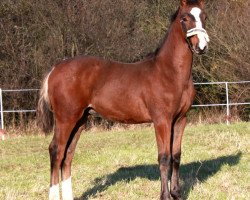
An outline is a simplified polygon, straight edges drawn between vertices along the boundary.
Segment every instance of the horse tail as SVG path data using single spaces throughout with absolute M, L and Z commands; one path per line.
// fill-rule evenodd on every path
M 53 112 L 52 112 L 49 98 L 48 93 L 48 81 L 50 73 L 44 79 L 40 92 L 40 94 L 37 109 L 37 124 L 42 130 L 46 135 L 50 133 L 53 129 L 54 125 L 54 119 Z

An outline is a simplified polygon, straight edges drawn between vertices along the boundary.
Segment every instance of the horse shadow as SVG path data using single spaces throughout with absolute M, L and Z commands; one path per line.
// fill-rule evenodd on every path
M 241 152 L 234 155 L 224 156 L 209 160 L 199 161 L 193 162 L 186 164 L 180 166 L 180 177 L 182 181 L 181 187 L 182 191 L 182 198 L 187 199 L 190 191 L 196 184 L 197 182 L 201 183 L 206 181 L 210 177 L 216 174 L 220 170 L 223 165 L 233 166 L 238 164 L 241 158 L 242 154 Z M 121 167 L 114 173 L 97 178 L 94 180 L 95 186 L 87 190 L 78 198 L 74 198 L 74 200 L 87 200 L 90 196 L 94 196 L 98 193 L 105 191 L 108 187 L 113 185 L 121 181 L 129 182 L 134 180 L 139 177 L 140 178 L 145 178 L 149 180 L 160 180 L 159 168 L 157 164 L 147 164 L 145 165 L 138 165 L 131 167 Z

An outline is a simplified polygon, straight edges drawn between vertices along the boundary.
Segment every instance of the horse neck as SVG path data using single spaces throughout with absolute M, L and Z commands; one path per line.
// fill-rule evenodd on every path
M 193 55 L 183 35 L 183 34 L 180 22 L 176 20 L 171 24 L 170 29 L 168 35 L 163 44 L 157 56 L 156 57 L 157 66 L 162 72 L 163 73 L 167 73 L 172 72 L 172 77 L 176 79 L 180 79 L 186 82 L 191 78 L 191 72 L 193 57 Z

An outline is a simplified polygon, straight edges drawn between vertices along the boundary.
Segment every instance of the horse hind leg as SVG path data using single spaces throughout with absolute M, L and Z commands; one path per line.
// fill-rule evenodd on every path
M 60 199 L 59 190 L 59 172 L 64 155 L 64 154 L 69 136 L 73 128 L 73 124 L 71 123 L 63 123 L 57 120 L 56 121 L 55 132 L 52 140 L 49 147 L 50 158 L 51 168 L 50 188 L 49 195 L 49 200 L 58 200 Z
M 62 196 L 63 200 L 73 200 L 72 184 L 71 179 L 71 166 L 75 150 L 77 143 L 80 137 L 81 133 L 85 128 L 86 130 L 86 124 L 89 114 L 89 109 L 86 109 L 83 115 L 79 121 L 76 124 L 71 134 L 67 144 L 64 157 L 61 168 L 62 176 Z

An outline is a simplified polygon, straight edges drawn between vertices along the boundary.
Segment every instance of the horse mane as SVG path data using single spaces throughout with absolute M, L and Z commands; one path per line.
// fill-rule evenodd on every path
M 177 17 L 179 12 L 180 8 L 176 10 L 174 14 L 172 14 L 170 18 L 170 22 L 173 23 Z
M 166 39 L 168 35 L 168 32 L 160 44 L 154 51 L 147 54 L 146 57 L 147 58 L 152 58 L 158 55 L 159 51 L 164 43 L 164 42 Z M 178 15 L 180 8 L 179 8 L 171 15 L 170 20 L 171 25 L 174 22 Z M 187 4 L 190 5 L 194 5 L 198 3 L 198 0 L 187 0 Z
M 188 0 L 187 3 L 189 5 L 194 5 L 199 3 L 199 1 L 197 0 Z
M 168 36 L 168 33 L 167 33 L 164 38 L 160 44 L 154 51 L 147 54 L 146 57 L 147 58 L 152 58 L 158 55 L 159 52 L 164 43 L 164 42 Z M 171 15 L 170 20 L 171 25 L 175 20 L 178 15 L 179 11 L 179 9 L 175 11 L 174 14 Z

